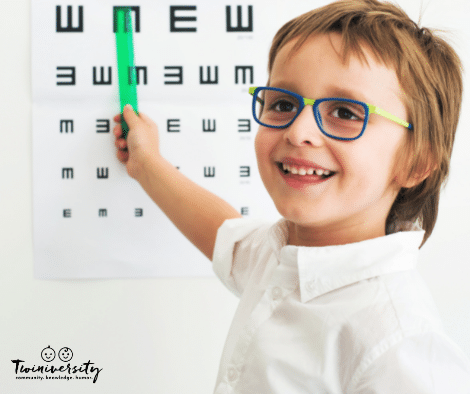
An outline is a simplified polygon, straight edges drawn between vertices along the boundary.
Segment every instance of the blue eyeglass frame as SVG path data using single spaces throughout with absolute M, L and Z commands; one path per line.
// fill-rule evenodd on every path
M 368 124 L 369 114 L 374 113 L 393 121 L 413 131 L 413 125 L 377 107 L 360 101 L 342 98 L 307 99 L 293 92 L 284 89 L 271 87 L 249 87 L 249 93 L 253 96 L 252 109 L 254 119 L 261 125 L 271 128 L 283 129 L 289 127 L 296 119 L 306 105 L 312 105 L 314 117 L 317 124 L 322 133 L 331 138 L 338 140 L 349 141 L 358 139 L 362 136 Z M 365 115 L 363 127 L 359 135 L 353 138 L 348 138 L 335 136 L 328 133 L 324 130 L 318 107 L 322 102 L 329 101 L 335 101 L 338 100 L 358 104 L 364 107 Z M 300 104 L 300 107 L 293 119 L 290 122 L 283 126 L 273 126 L 262 123 L 256 115 L 256 98 L 262 106 L 264 104 L 258 96 L 259 90 L 269 90 L 282 92 L 294 96 Z

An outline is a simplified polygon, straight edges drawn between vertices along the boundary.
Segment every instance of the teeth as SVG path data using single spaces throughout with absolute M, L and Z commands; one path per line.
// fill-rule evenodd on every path
M 317 169 L 311 168 L 298 168 L 284 164 L 283 163 L 282 167 L 284 171 L 287 171 L 293 174 L 298 175 L 304 176 L 305 175 L 311 175 L 315 174 L 318 176 L 329 176 L 332 172 L 328 170 Z

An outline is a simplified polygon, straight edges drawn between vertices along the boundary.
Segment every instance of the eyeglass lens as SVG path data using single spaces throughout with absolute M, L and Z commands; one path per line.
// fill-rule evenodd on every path
M 316 111 L 315 118 L 319 127 L 328 134 L 342 138 L 356 138 L 362 131 L 366 115 L 366 108 L 362 104 L 350 102 L 346 100 L 338 99 L 323 101 L 317 106 Z M 255 112 L 258 121 L 269 127 L 282 127 L 287 125 L 296 117 L 301 105 L 298 99 L 294 96 L 285 92 L 276 91 L 265 89 L 260 89 L 255 99 L 256 103 Z

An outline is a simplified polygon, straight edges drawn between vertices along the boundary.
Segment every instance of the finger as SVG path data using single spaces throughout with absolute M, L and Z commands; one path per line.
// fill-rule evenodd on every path
M 127 141 L 123 139 L 119 139 L 121 140 L 118 140 L 119 148 L 120 150 L 124 150 L 126 149 L 127 151 L 128 144 L 127 146 Z
M 113 133 L 115 136 L 115 137 L 119 138 L 122 134 L 122 129 L 120 125 L 116 125 L 113 129 Z
M 119 151 L 118 150 L 117 155 L 118 160 L 124 163 L 128 161 L 129 157 L 129 153 L 124 151 Z
M 121 120 L 121 114 L 118 114 L 114 116 L 113 120 L 116 122 L 120 122 Z
M 132 127 L 136 126 L 139 121 L 139 118 L 135 112 L 130 104 L 127 104 L 124 108 L 123 115 L 125 120 L 129 127 L 130 128 L 134 128 Z
M 118 139 L 115 141 L 115 145 L 117 149 L 122 150 L 126 148 L 127 148 L 127 144 L 124 139 Z

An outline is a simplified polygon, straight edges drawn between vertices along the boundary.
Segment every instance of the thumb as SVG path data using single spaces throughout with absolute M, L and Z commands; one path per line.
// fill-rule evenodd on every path
M 134 111 L 131 105 L 129 104 L 128 104 L 124 106 L 123 113 L 123 117 L 127 124 L 130 128 L 136 125 L 139 120 L 138 116 Z

